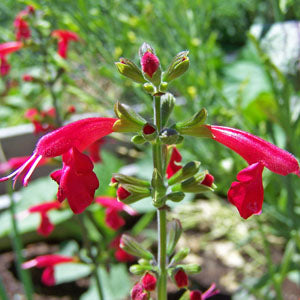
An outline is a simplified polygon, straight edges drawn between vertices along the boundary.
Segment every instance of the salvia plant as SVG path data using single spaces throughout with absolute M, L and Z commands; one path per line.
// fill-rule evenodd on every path
M 119 214 L 122 210 L 133 216 L 135 212 L 129 205 L 148 197 L 157 213 L 157 254 L 128 234 L 117 237 L 112 246 L 116 248 L 116 257 L 121 261 L 130 261 L 135 256 L 137 263 L 130 266 L 130 271 L 140 277 L 131 289 L 131 300 L 147 300 L 156 292 L 158 300 L 167 300 L 167 280 L 172 280 L 179 289 L 186 289 L 180 299 L 185 300 L 203 300 L 217 294 L 218 290 L 214 282 L 206 292 L 189 289 L 189 275 L 201 272 L 201 266 L 196 264 L 185 264 L 184 259 L 189 255 L 190 249 L 176 247 L 182 233 L 182 227 L 179 219 L 168 220 L 169 203 L 182 201 L 187 193 L 202 193 L 215 190 L 214 178 L 208 170 L 202 169 L 200 161 L 190 161 L 182 164 L 183 158 L 175 145 L 182 143 L 185 138 L 200 138 L 213 140 L 229 148 L 244 158 L 249 165 L 237 174 L 237 180 L 233 182 L 228 192 L 228 199 L 237 209 L 241 217 L 245 219 L 262 212 L 264 194 L 262 175 L 264 168 L 283 176 L 293 173 L 299 176 L 299 164 L 293 155 L 258 137 L 238 129 L 215 125 L 206 124 L 207 112 L 204 107 L 184 120 L 171 121 L 172 112 L 176 104 L 176 98 L 168 90 L 169 85 L 187 71 L 190 63 L 187 51 L 182 51 L 175 56 L 167 68 L 163 69 L 153 48 L 145 42 L 139 50 L 140 67 L 130 59 L 122 58 L 115 63 L 119 72 L 135 82 L 140 83 L 153 102 L 153 115 L 146 117 L 139 114 L 126 104 L 117 101 L 114 107 L 115 117 L 96 117 L 79 120 L 56 129 L 43 136 L 38 142 L 31 156 L 17 160 L 15 171 L 0 180 L 5 181 L 12 178 L 14 183 L 20 178 L 26 187 L 36 167 L 58 157 L 62 158 L 62 168 L 51 173 L 51 177 L 58 185 L 57 200 L 31 207 L 26 213 L 40 213 L 41 222 L 38 232 L 46 236 L 54 229 L 47 212 L 54 209 L 60 209 L 67 202 L 74 214 L 83 215 L 92 203 L 96 202 L 106 208 L 106 223 L 115 230 L 123 226 L 125 222 Z M 131 142 L 138 145 L 145 144 L 152 149 L 153 170 L 151 181 L 119 173 L 113 174 L 110 185 L 116 189 L 117 200 L 112 197 L 95 197 L 95 192 L 101 183 L 94 171 L 93 159 L 83 152 L 89 150 L 101 139 L 114 132 L 132 134 Z M 93 251 L 90 241 L 86 240 L 87 257 L 71 257 L 59 255 L 43 255 L 23 263 L 23 269 L 35 267 L 44 269 L 41 281 L 48 285 L 55 284 L 54 268 L 57 264 L 77 262 L 94 266 L 99 298 L 103 299 L 101 284 L 97 271 L 99 264 L 105 262 L 100 252 Z M 69 40 L 79 40 L 74 33 L 57 29 L 51 34 L 58 39 L 58 53 L 62 58 L 66 58 Z M 2 74 L 8 70 L 6 55 L 21 48 L 20 41 L 0 45 Z M 28 26 L 22 14 L 15 23 L 17 30 L 17 39 L 26 39 L 31 35 Z M 25 14 L 34 13 L 32 9 Z

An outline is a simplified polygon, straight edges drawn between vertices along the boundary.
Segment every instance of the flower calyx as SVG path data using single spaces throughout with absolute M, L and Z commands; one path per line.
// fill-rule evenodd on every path
M 161 97 L 161 108 L 162 114 L 161 112 L 162 122 L 162 127 L 164 127 L 167 123 L 172 112 L 175 106 L 175 102 L 176 102 L 175 98 L 171 93 L 167 93 L 162 96 Z
M 163 81 L 168 82 L 169 82 L 179 77 L 185 73 L 188 70 L 189 66 L 189 56 L 188 58 L 189 51 L 182 51 L 177 54 L 173 59 L 170 64 L 167 70 L 163 74 Z
M 165 128 L 160 131 L 159 136 L 160 141 L 164 144 L 169 145 L 181 143 L 183 141 L 183 137 L 174 129 L 170 128 Z
M 190 248 L 186 247 L 184 248 L 179 250 L 173 257 L 170 263 L 170 265 L 176 264 L 177 263 L 183 260 L 190 252 Z
M 110 185 L 115 187 L 119 185 L 117 184 L 129 184 L 144 187 L 150 187 L 150 183 L 148 181 L 144 180 L 131 176 L 126 175 L 119 173 L 115 173 L 112 175 L 112 179 Z
M 118 185 L 117 194 L 117 199 L 125 204 L 130 204 L 138 201 L 151 195 L 151 189 L 143 186 L 139 186 L 131 184 L 120 184 Z
M 145 83 L 146 81 L 141 70 L 140 69 L 135 63 L 130 60 L 126 58 L 120 58 L 119 62 L 115 62 L 115 64 L 119 72 L 126 77 L 127 77 L 138 83 Z
M 203 108 L 188 120 L 187 121 L 179 122 L 174 125 L 174 129 L 176 129 L 179 133 L 183 134 L 192 135 L 190 136 L 205 137 L 212 138 L 212 134 L 210 130 L 207 127 L 203 126 L 204 123 L 207 117 L 207 112 L 205 108 Z
M 210 176 L 212 176 L 207 172 L 209 171 L 203 171 L 183 181 L 179 184 L 177 184 L 172 187 L 172 191 L 174 192 L 179 191 L 190 193 L 200 193 L 209 191 L 213 191 L 216 187 L 213 183 L 213 177 L 209 180 L 205 177 Z
M 156 168 L 153 170 L 152 181 L 151 180 L 152 189 L 153 205 L 158 208 L 163 206 L 165 203 L 165 199 L 166 187 L 164 184 L 163 178 L 162 177 L 159 173 L 157 169 Z
M 182 233 L 182 226 L 179 220 L 180 219 L 174 219 L 167 225 L 169 225 L 167 239 L 167 254 L 168 256 L 172 255 L 174 251 L 178 241 Z
M 117 102 L 114 107 L 114 110 L 116 115 L 119 119 L 114 123 L 113 127 L 113 131 L 118 132 L 136 132 L 141 130 L 143 126 L 147 123 L 145 119 L 143 118 L 128 106 L 119 102 Z
M 168 185 L 172 185 L 182 181 L 198 173 L 201 163 L 202 162 L 196 161 L 192 161 L 190 162 L 189 162 L 185 165 L 168 180 Z
M 120 241 L 120 245 L 121 249 L 122 249 L 128 253 L 137 257 L 143 258 L 146 260 L 153 260 L 154 257 L 152 253 L 143 247 L 142 248 L 141 243 L 139 243 L 133 238 L 125 234 L 123 234 Z

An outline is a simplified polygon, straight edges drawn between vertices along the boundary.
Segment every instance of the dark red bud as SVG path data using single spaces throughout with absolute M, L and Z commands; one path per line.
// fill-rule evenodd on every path
M 183 269 L 179 269 L 174 276 L 175 281 L 178 288 L 184 288 L 188 286 L 188 279 L 187 275 Z
M 152 53 L 148 51 L 147 50 L 141 59 L 141 64 L 143 72 L 147 74 L 148 76 L 152 78 L 153 74 L 155 73 L 158 68 L 160 63 L 158 58 Z
M 125 199 L 131 195 L 131 193 L 121 186 L 117 189 L 117 196 L 120 200 L 124 200 Z
M 205 186 L 211 187 L 214 181 L 214 177 L 210 174 L 206 174 L 206 175 L 202 182 L 200 183 L 203 185 L 207 185 Z
M 118 182 L 113 176 L 111 179 L 111 183 L 118 183 Z
M 191 291 L 190 294 L 190 300 L 202 300 L 202 293 L 198 290 L 193 290 L 195 291 Z
M 22 81 L 29 82 L 33 81 L 34 78 L 30 75 L 28 74 L 24 74 L 22 79 L 24 80 Z
M 144 276 L 143 275 L 142 282 L 143 288 L 147 291 L 154 291 L 156 287 L 156 281 L 157 281 L 156 277 L 151 274 L 147 272 Z
M 143 133 L 146 135 L 154 133 L 156 130 L 154 127 L 149 124 L 146 124 L 143 129 Z

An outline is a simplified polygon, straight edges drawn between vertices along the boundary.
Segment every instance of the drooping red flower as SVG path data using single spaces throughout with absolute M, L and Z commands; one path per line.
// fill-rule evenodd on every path
M 84 154 L 80 152 L 75 148 L 71 148 L 68 152 L 64 153 L 62 157 L 63 159 L 63 169 L 55 171 L 51 174 L 51 178 L 56 181 L 59 185 L 57 196 L 58 201 L 61 202 L 67 198 L 69 203 L 70 207 L 75 214 L 82 213 L 85 209 L 85 208 L 91 204 L 94 198 L 95 190 L 99 187 L 99 183 L 96 175 L 93 171 L 93 164 L 89 157 Z M 78 201 L 79 198 L 82 201 Z
M 54 37 L 58 38 L 58 53 L 61 57 L 66 59 L 67 58 L 67 54 L 68 46 L 70 41 L 77 41 L 79 40 L 79 36 L 75 33 L 71 31 L 65 30 L 54 30 L 51 35 Z
M 142 277 L 141 281 L 142 285 L 144 289 L 144 290 L 149 291 L 154 291 L 156 287 L 156 284 L 157 280 L 155 276 L 148 272 Z
M 209 288 L 208 290 L 203 293 L 200 293 L 202 292 L 198 290 L 194 290 L 190 292 L 190 300 L 204 300 L 209 298 L 219 293 L 219 291 L 220 290 L 216 289 L 216 286 L 214 282 Z
M 16 42 L 12 41 L 14 42 L 8 42 L 0 44 L 0 72 L 1 76 L 3 76 L 9 73 L 10 69 L 10 66 L 6 58 L 7 55 L 11 53 L 19 50 L 24 45 L 20 42 Z
M 59 255 L 42 255 L 44 256 L 39 256 L 22 264 L 22 268 L 24 269 L 28 269 L 34 267 L 41 268 L 45 268 L 42 275 L 42 281 L 45 285 L 50 286 L 51 286 L 55 285 L 54 266 L 59 264 L 68 263 L 76 261 L 76 259 L 72 257 L 70 257 Z
M 173 147 L 171 156 L 166 170 L 168 180 L 171 177 L 182 168 L 182 166 L 177 164 L 178 162 L 179 164 L 182 160 L 182 157 L 180 153 L 176 147 Z
M 153 75 L 156 72 L 159 67 L 160 63 L 159 60 L 156 55 L 149 51 L 146 51 L 142 57 L 141 60 L 141 64 L 143 72 L 147 74 L 151 79 Z
M 117 230 L 125 224 L 125 220 L 118 213 L 124 211 L 131 215 L 135 215 L 138 213 L 129 206 L 118 201 L 117 200 L 116 198 L 107 196 L 96 197 L 95 202 L 96 202 L 103 206 L 107 208 L 106 212 L 105 221 L 107 225 L 111 228 L 115 230 Z
M 135 260 L 134 256 L 133 256 L 129 254 L 120 247 L 121 235 L 118 235 L 110 244 L 110 248 L 115 249 L 115 254 L 114 254 L 117 261 L 122 262 L 130 262 Z
M 49 133 L 41 138 L 38 142 L 32 156 L 19 168 L 8 176 L 0 179 L 0 183 L 14 177 L 14 182 L 26 168 L 31 166 L 24 178 L 23 183 L 26 186 L 34 170 L 38 164 L 43 158 L 47 158 L 59 156 L 63 155 L 63 168 L 51 174 L 51 176 L 59 185 L 58 196 L 58 200 L 62 201 L 67 198 L 71 208 L 76 213 L 80 213 L 93 201 L 94 193 L 98 186 L 98 180 L 92 170 L 93 165 L 90 159 L 85 155 L 81 153 L 84 150 L 92 143 L 105 136 L 111 133 L 114 123 L 119 119 L 109 118 L 88 118 L 69 124 Z
M 175 273 L 174 278 L 175 282 L 178 288 L 186 288 L 188 285 L 188 277 L 186 273 L 183 269 L 180 269 Z
M 293 155 L 264 140 L 249 133 L 237 129 L 212 125 L 204 125 L 212 134 L 211 138 L 231 149 L 240 155 L 248 162 L 249 166 L 237 175 L 238 182 L 233 182 L 229 191 L 228 194 L 229 201 L 237 207 L 241 216 L 246 219 L 253 214 L 259 214 L 262 208 L 263 200 L 262 171 L 264 167 L 268 168 L 270 171 L 284 176 L 293 173 L 299 176 L 300 172 L 298 162 Z

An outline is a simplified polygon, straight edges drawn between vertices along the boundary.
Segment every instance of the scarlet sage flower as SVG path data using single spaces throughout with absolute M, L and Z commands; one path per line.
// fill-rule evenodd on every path
M 71 31 L 65 30 L 54 30 L 51 35 L 54 37 L 56 37 L 58 40 L 58 51 L 57 51 L 60 56 L 65 59 L 67 58 L 67 54 L 68 46 L 70 41 L 78 41 L 79 39 L 79 38 L 77 34 Z
M 23 44 L 20 42 L 16 42 L 12 41 L 14 42 L 8 42 L 0 44 L 0 72 L 1 76 L 3 76 L 9 73 L 10 69 L 10 65 L 7 60 L 6 57 L 9 54 L 19 50 L 22 46 Z
M 208 290 L 203 293 L 202 293 L 198 290 L 191 291 L 190 294 L 190 300 L 205 300 L 217 294 L 219 294 L 219 290 L 215 288 L 217 287 L 216 286 L 214 282 L 209 288 Z
M 67 125 L 49 133 L 41 138 L 38 142 L 32 156 L 18 169 L 9 175 L 0 179 L 0 182 L 5 181 L 13 177 L 15 182 L 27 167 L 30 167 L 24 178 L 23 185 L 27 186 L 29 180 L 35 168 L 43 158 L 50 158 L 60 156 L 63 158 L 63 168 L 52 173 L 51 176 L 59 185 L 57 197 L 60 202 L 67 198 L 70 206 L 74 213 L 81 213 L 93 200 L 95 190 L 99 187 L 98 179 L 93 171 L 93 165 L 89 157 L 80 152 L 84 150 L 91 144 L 112 132 L 114 123 L 119 119 L 109 118 L 87 118 Z
M 24 39 L 29 39 L 31 36 L 31 32 L 27 21 L 25 20 L 26 16 L 32 13 L 34 13 L 34 9 L 32 6 L 28 6 L 25 10 L 21 11 L 16 17 L 14 21 L 14 23 L 16 38 L 17 41 Z
M 264 195 L 264 192 L 262 182 L 262 174 L 264 167 L 275 173 L 285 176 L 291 173 L 298 175 L 300 174 L 299 165 L 295 157 L 291 154 L 264 140 L 249 133 L 237 129 L 211 125 L 203 125 L 208 129 L 211 134 L 211 138 L 229 148 L 237 153 L 241 156 L 248 162 L 249 166 L 238 173 L 236 182 L 233 182 L 228 192 L 228 198 L 231 203 L 236 206 L 241 216 L 246 219 L 252 215 L 261 213 Z
M 175 146 L 172 150 L 172 152 L 166 171 L 168 180 L 170 178 L 178 171 L 183 167 L 179 165 L 176 163 L 180 163 L 182 161 L 182 157 L 180 153 L 176 147 Z
M 51 210 L 58 209 L 62 206 L 61 205 L 58 201 L 51 201 L 53 202 L 48 202 L 36 205 L 30 207 L 27 211 L 28 214 L 33 213 L 39 213 L 41 217 L 41 222 L 37 230 L 38 233 L 46 237 L 53 231 L 54 227 L 54 226 L 50 221 L 49 217 L 48 216 L 48 212 Z
M 129 254 L 120 247 L 121 235 L 118 235 L 110 244 L 110 248 L 115 249 L 115 254 L 114 254 L 117 261 L 122 262 L 130 262 L 135 260 L 134 256 L 133 256 Z
M 59 264 L 75 262 L 76 258 L 59 255 L 42 255 L 44 256 L 39 256 L 22 264 L 22 268 L 24 269 L 28 269 L 34 267 L 41 268 L 45 268 L 42 274 L 42 281 L 45 285 L 50 286 L 56 285 L 55 284 L 55 280 L 54 267 Z
M 121 202 L 117 201 L 117 199 L 113 197 L 103 196 L 95 198 L 95 202 L 96 202 L 103 206 L 107 208 L 105 218 L 105 223 L 111 228 L 115 230 L 117 230 L 124 225 L 125 225 L 125 221 L 119 214 L 119 212 L 126 211 L 129 215 L 133 215 L 132 216 L 137 214 L 138 213 L 129 206 Z

